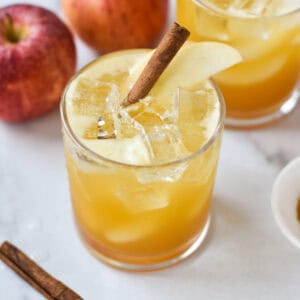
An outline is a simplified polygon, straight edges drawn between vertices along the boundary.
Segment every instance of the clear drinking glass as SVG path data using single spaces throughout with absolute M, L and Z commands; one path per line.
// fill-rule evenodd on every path
M 243 62 L 221 73 L 214 77 L 225 98 L 227 113 L 226 125 L 243 128 L 259 126 L 273 121 L 291 112 L 296 106 L 299 96 L 299 91 L 298 87 L 300 71 L 300 1 L 298 9 L 281 15 L 267 16 L 247 15 L 239 16 L 229 9 L 223 9 L 226 3 L 251 3 L 251 1 L 236 1 L 188 0 L 177 0 L 177 18 L 179 23 L 187 27 L 191 32 L 191 39 L 197 41 L 211 40 L 226 43 L 239 50 L 243 58 Z M 262 5 L 264 1 L 252 1 L 256 5 Z M 220 7 L 213 6 L 212 2 L 217 3 Z
M 71 84 L 83 72 L 90 69 L 96 64 L 99 69 L 104 56 L 86 67 L 75 76 L 68 85 L 62 98 L 61 109 L 65 155 L 66 159 L 72 203 L 76 223 L 81 237 L 87 247 L 103 261 L 115 267 L 132 270 L 148 270 L 162 268 L 178 262 L 188 256 L 196 250 L 206 235 L 209 225 L 211 200 L 222 135 L 225 109 L 222 96 L 212 82 L 209 83 L 215 94 L 219 109 L 218 119 L 212 135 L 201 148 L 178 160 L 156 165 L 134 165 L 123 163 L 101 156 L 84 145 L 74 133 L 70 125 L 66 109 L 66 101 Z

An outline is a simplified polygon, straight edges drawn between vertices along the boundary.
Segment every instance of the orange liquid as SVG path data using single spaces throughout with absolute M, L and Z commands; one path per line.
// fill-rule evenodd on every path
M 227 108 L 228 117 L 240 119 L 250 119 L 264 116 L 276 112 L 291 95 L 299 82 L 300 66 L 300 11 L 290 15 L 266 19 L 246 19 L 214 13 L 190 0 L 177 0 L 177 16 L 179 23 L 185 26 L 192 32 L 191 39 L 197 41 L 210 40 L 224 42 L 238 49 L 243 57 L 243 62 L 214 77 L 224 96 Z
M 106 165 L 94 163 L 93 169 L 85 169 L 84 166 L 93 162 L 82 159 L 71 150 L 72 146 L 65 134 L 65 146 L 67 163 L 73 207 L 80 234 L 89 247 L 102 257 L 108 258 L 128 264 L 143 265 L 160 263 L 177 256 L 189 248 L 201 233 L 208 219 L 216 166 L 220 144 L 220 136 L 206 152 L 188 162 L 187 168 L 182 176 L 177 181 L 171 182 L 158 181 L 147 183 L 140 183 L 134 170 L 114 165 Z

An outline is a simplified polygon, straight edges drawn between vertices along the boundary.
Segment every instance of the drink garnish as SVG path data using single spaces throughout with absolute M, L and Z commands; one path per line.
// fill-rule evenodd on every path
M 126 107 L 137 102 L 141 99 L 147 96 L 147 95 L 154 85 L 155 83 L 166 68 L 184 43 L 188 37 L 190 33 L 187 29 L 181 26 L 175 22 L 170 27 L 160 42 L 153 54 L 125 99 L 121 105 L 121 106 Z M 116 138 L 114 131 L 108 131 L 103 128 L 106 126 L 106 119 L 104 116 L 100 116 L 97 124 L 99 129 L 97 137 L 99 139 Z M 99 124 L 99 119 L 101 121 Z

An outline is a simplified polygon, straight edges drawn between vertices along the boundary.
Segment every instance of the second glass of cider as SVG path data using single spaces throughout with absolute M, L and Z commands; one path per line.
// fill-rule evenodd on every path
M 233 127 L 244 128 L 260 126 L 273 121 L 291 112 L 296 106 L 299 96 L 298 86 L 300 70 L 300 2 L 296 0 L 275 1 L 233 0 L 220 1 L 216 0 L 177 0 L 177 18 L 179 22 L 187 27 L 192 32 L 191 39 L 197 41 L 207 40 L 224 42 L 238 49 L 243 58 L 243 62 L 215 76 L 216 81 L 224 96 L 227 108 L 227 116 L 226 125 Z

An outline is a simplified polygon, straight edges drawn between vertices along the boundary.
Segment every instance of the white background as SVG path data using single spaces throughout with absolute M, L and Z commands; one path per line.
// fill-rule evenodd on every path
M 83 246 L 76 233 L 72 218 L 61 138 L 59 113 L 57 109 L 48 115 L 35 121 L 18 125 L 0 124 L 0 242 L 7 239 L 15 243 L 52 274 L 69 285 L 87 300 L 110 299 L 138 299 L 142 300 L 169 299 L 300 299 L 300 251 L 291 245 L 282 235 L 274 222 L 270 205 L 270 193 L 275 177 L 285 164 L 300 153 L 300 107 L 292 115 L 271 127 L 259 130 L 243 132 L 226 130 L 224 138 L 214 197 L 212 225 L 205 243 L 195 255 L 178 266 L 163 271 L 148 273 L 129 273 L 115 270 L 104 265 L 91 256 Z M 43 298 L 0 262 L 0 300 L 35 300 Z M 77 39 L 79 68 L 96 56 Z M 23 1 L 45 6 L 62 16 L 59 0 Z M 0 5 L 12 4 L 18 1 L 0 0 Z

